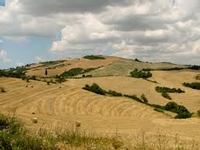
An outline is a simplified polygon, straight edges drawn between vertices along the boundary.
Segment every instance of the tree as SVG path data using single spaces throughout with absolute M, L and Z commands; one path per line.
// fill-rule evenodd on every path
M 46 68 L 45 70 L 45 74 L 47 77 L 48 73 L 48 70 Z

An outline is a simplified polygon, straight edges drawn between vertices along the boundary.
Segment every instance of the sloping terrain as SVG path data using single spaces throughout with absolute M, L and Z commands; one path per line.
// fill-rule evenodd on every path
M 49 67 L 49 76 L 62 73 L 63 71 L 78 67 L 85 68 L 91 68 L 102 67 L 89 73 L 94 76 L 89 78 L 69 79 L 61 84 L 56 84 L 50 83 L 50 85 L 45 82 L 30 80 L 30 81 L 12 78 L 0 77 L 0 87 L 4 88 L 6 92 L 0 94 L 0 113 L 15 115 L 23 119 L 29 127 L 55 127 L 60 126 L 68 128 L 73 128 L 75 121 L 80 120 L 82 124 L 82 128 L 87 131 L 94 132 L 107 132 L 115 133 L 117 131 L 125 134 L 131 134 L 140 131 L 144 131 L 155 134 L 159 131 L 170 136 L 179 134 L 182 138 L 200 140 L 200 119 L 196 117 L 188 119 L 172 119 L 173 113 L 162 113 L 155 111 L 149 106 L 128 98 L 122 97 L 103 96 L 81 89 L 87 84 L 96 83 L 106 90 L 114 90 L 121 93 L 131 95 L 136 94 L 139 98 L 143 93 L 147 98 L 150 103 L 164 105 L 170 101 L 162 97 L 161 94 L 155 91 L 156 86 L 175 88 L 181 88 L 186 93 L 169 93 L 173 101 L 185 106 L 192 112 L 197 112 L 200 108 L 200 91 L 191 89 L 183 86 L 182 83 L 187 82 L 197 82 L 195 78 L 199 71 L 184 70 L 168 71 L 152 71 L 153 76 L 147 80 L 128 77 L 129 71 L 135 68 L 151 68 L 155 69 L 164 68 L 185 67 L 183 66 L 165 63 L 157 63 L 153 64 L 113 57 L 108 57 L 104 60 L 94 60 L 80 59 L 66 60 L 55 62 L 51 62 L 50 65 L 38 64 L 30 66 L 27 74 L 44 76 L 44 70 Z M 33 124 L 31 120 L 34 116 L 38 118 L 38 124 Z
M 31 75 L 41 76 L 45 76 L 44 71 L 45 73 L 45 69 L 48 69 L 48 76 L 53 76 L 58 75 L 73 68 L 84 68 L 82 69 L 95 68 L 104 67 L 114 62 L 120 58 L 114 57 L 105 56 L 105 59 L 99 59 L 91 60 L 83 58 L 68 59 L 57 61 L 48 62 L 44 62 L 39 64 L 32 65 L 28 67 L 27 75 L 33 76 Z
M 44 62 L 37 64 L 31 65 L 29 66 L 27 71 L 27 75 L 45 76 L 45 69 L 48 69 L 48 76 L 53 76 L 58 75 L 73 68 L 84 68 L 82 69 L 94 68 L 94 70 L 89 72 L 88 74 L 92 74 L 92 76 L 125 76 L 129 75 L 130 71 L 131 71 L 136 68 L 141 69 L 145 68 L 154 69 L 158 69 L 179 68 L 186 68 L 187 66 L 168 63 L 154 63 L 135 61 L 136 60 L 122 58 L 111 56 L 104 56 L 105 59 L 99 59 L 91 60 L 83 58 L 68 59 L 56 61 Z
M 115 61 L 111 64 L 107 66 L 100 68 L 90 72 L 93 76 L 125 76 L 129 75 L 132 70 L 136 68 L 140 69 L 138 70 L 145 69 L 161 69 L 178 68 L 184 68 L 188 67 L 183 65 L 179 65 L 168 63 L 154 63 L 144 62 L 136 61 L 131 59 L 127 59 L 121 58 L 116 61 Z
M 61 121 L 63 123 L 68 123 L 69 127 L 73 124 L 76 119 L 81 120 L 84 126 L 88 128 L 114 130 L 118 127 L 120 129 L 132 129 L 133 124 L 137 125 L 136 120 L 144 122 L 148 122 L 149 119 L 158 118 L 166 118 L 166 116 L 160 113 L 156 112 L 150 107 L 128 99 L 126 98 L 117 98 L 101 96 L 85 91 L 78 87 L 66 84 L 64 85 L 46 85 L 45 83 L 32 81 L 28 84 L 24 81 L 18 79 L 14 79 L 0 78 L 1 84 L 5 88 L 7 92 L 0 94 L 0 102 L 1 112 L 6 113 L 12 113 L 25 119 L 31 124 L 31 118 L 35 116 L 39 117 L 39 125 L 45 124 L 46 125 L 59 125 Z

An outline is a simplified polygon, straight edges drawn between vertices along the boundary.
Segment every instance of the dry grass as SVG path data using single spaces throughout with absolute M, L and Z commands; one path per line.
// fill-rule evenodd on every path
M 88 131 L 99 132 L 115 133 L 116 128 L 118 128 L 120 132 L 125 134 L 127 133 L 134 134 L 138 131 L 143 130 L 146 132 L 151 132 L 154 136 L 160 128 L 166 134 L 171 133 L 173 138 L 178 133 L 180 140 L 194 139 L 198 141 L 200 138 L 200 122 L 199 118 L 194 118 L 183 120 L 174 120 L 164 114 L 155 111 L 150 107 L 125 98 L 106 97 L 98 95 L 82 90 L 82 87 L 86 84 L 91 84 L 94 82 L 98 84 L 105 90 L 113 90 L 128 94 L 133 94 L 140 95 L 144 93 L 150 103 L 165 105 L 168 101 L 155 91 L 155 88 L 158 84 L 146 81 L 147 80 L 124 77 L 100 77 L 98 78 L 91 78 L 74 80 L 72 79 L 61 85 L 59 84 L 50 84 L 48 87 L 45 82 L 32 81 L 28 84 L 20 79 L 6 78 L 0 78 L 1 87 L 6 87 L 6 93 L 0 94 L 0 112 L 5 113 L 15 113 L 18 117 L 23 119 L 29 128 L 38 128 L 42 127 L 46 128 L 50 126 L 56 127 L 58 126 L 62 127 L 64 126 L 69 129 L 71 128 L 76 120 L 81 121 L 81 128 L 82 128 Z M 195 77 L 198 73 L 197 72 L 183 71 L 154 71 L 151 80 L 157 81 L 160 86 L 179 88 L 183 89 L 187 93 L 177 94 L 171 94 L 173 100 L 179 104 L 186 106 L 191 112 L 197 112 L 200 107 L 199 100 L 200 94 L 198 91 L 181 86 L 184 81 L 191 82 L 195 81 Z M 37 124 L 33 124 L 31 120 L 35 116 L 39 120 Z M 29 86 L 25 85 L 33 85 L 33 89 Z
M 123 150 L 198 150 L 200 145 L 194 140 L 180 140 L 179 135 L 171 136 L 172 137 L 162 134 L 161 132 L 157 132 L 157 134 L 151 134 L 141 131 L 133 135 L 129 136 L 121 135 L 117 132 L 113 135 L 107 135 L 103 133 L 95 134 L 88 133 L 83 130 L 75 130 L 69 130 L 62 128 L 57 128 L 45 129 L 41 128 L 36 130 L 32 129 L 27 129 L 17 118 L 13 117 L 8 117 L 0 114 L 0 120 L 1 124 L 0 129 L 0 147 L 2 150 L 13 149 L 28 150 L 26 149 L 33 150 L 66 150 L 95 150 L 99 149 L 104 150 L 116 150 L 114 149 Z

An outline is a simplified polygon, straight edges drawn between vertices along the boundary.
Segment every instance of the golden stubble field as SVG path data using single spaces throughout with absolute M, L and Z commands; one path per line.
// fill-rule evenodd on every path
M 187 107 L 191 112 L 195 112 L 200 109 L 200 92 L 182 86 L 182 82 L 189 82 L 196 81 L 194 77 L 199 73 L 186 70 L 182 71 L 154 71 L 151 80 L 157 81 L 158 84 L 141 79 L 137 79 L 128 77 L 119 77 L 115 76 L 109 77 L 103 77 L 76 79 L 70 79 L 66 82 L 61 84 L 52 84 L 48 85 L 44 82 L 34 81 L 27 82 L 20 79 L 8 78 L 0 78 L 0 86 L 6 88 L 6 93 L 0 93 L 0 112 L 7 114 L 14 115 L 25 121 L 28 127 L 60 127 L 72 128 L 76 120 L 81 121 L 83 130 L 90 132 L 115 133 L 116 131 L 123 134 L 130 135 L 140 131 L 144 131 L 151 134 L 155 134 L 159 132 L 166 135 L 173 136 L 178 135 L 183 139 L 191 139 L 200 140 L 200 119 L 196 117 L 188 119 L 172 119 L 172 114 L 164 114 L 154 111 L 153 108 L 130 99 L 105 96 L 98 95 L 81 89 L 86 84 L 98 83 L 104 90 L 113 90 L 121 92 L 125 94 L 135 94 L 139 96 L 144 93 L 149 100 L 150 103 L 165 105 L 169 100 L 164 99 L 160 94 L 155 91 L 156 86 L 162 86 L 179 88 L 183 89 L 187 93 L 177 94 L 171 94 L 174 101 Z M 33 124 L 31 120 L 34 116 L 38 118 L 38 124 Z

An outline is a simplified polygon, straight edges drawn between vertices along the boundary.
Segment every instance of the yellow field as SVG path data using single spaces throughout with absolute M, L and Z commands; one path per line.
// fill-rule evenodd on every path
M 28 83 L 20 79 L 6 78 L 0 78 L 0 87 L 4 87 L 6 89 L 6 93 L 0 93 L 0 113 L 14 114 L 24 120 L 29 127 L 53 127 L 60 126 L 70 128 L 72 128 L 76 120 L 80 120 L 82 124 L 82 128 L 87 131 L 96 132 L 109 132 L 113 133 L 118 132 L 130 134 L 140 131 L 144 131 L 148 133 L 156 134 L 158 132 L 171 136 L 178 134 L 182 139 L 191 139 L 200 140 L 200 119 L 195 117 L 188 119 L 176 120 L 178 119 L 172 119 L 173 113 L 165 114 L 154 111 L 153 108 L 130 99 L 121 97 L 121 98 L 97 95 L 81 88 L 86 84 L 98 83 L 104 90 L 113 90 L 127 94 L 136 94 L 139 98 L 144 92 L 150 103 L 165 105 L 169 100 L 163 98 L 160 93 L 155 92 L 155 86 L 162 86 L 180 88 L 186 91 L 186 93 L 178 94 L 170 94 L 174 101 L 187 107 L 191 112 L 195 112 L 200 109 L 200 92 L 182 86 L 182 82 L 190 82 L 195 81 L 195 77 L 199 72 L 183 71 L 154 71 L 151 80 L 157 81 L 158 84 L 141 79 L 137 79 L 128 77 L 104 77 L 75 79 L 71 79 L 62 84 L 53 84 L 47 85 L 46 83 L 32 80 Z M 33 124 L 30 120 L 34 117 L 38 117 L 38 124 Z

